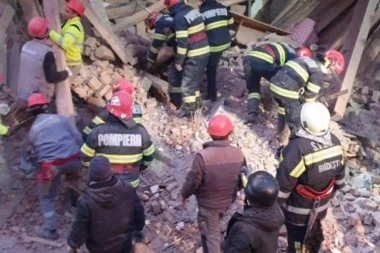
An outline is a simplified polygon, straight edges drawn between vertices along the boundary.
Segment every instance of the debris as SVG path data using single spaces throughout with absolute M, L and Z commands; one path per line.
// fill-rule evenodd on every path
M 49 240 L 41 238 L 29 236 L 25 234 L 22 234 L 21 236 L 23 241 L 28 243 L 29 242 L 35 242 L 50 246 L 60 248 L 64 246 L 64 244 Z

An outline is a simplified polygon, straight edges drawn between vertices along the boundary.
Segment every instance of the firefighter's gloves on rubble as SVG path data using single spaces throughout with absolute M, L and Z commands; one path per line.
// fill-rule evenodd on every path
M 71 71 L 68 67 L 67 65 L 65 69 L 68 73 L 68 76 L 71 77 L 73 75 Z
M 142 231 L 135 231 L 134 233 L 134 237 L 133 235 L 135 243 L 142 243 L 144 239 L 144 236 Z

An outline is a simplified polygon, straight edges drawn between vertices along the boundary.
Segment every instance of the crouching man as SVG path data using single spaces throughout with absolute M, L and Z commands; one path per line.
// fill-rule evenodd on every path
M 68 239 L 68 244 L 70 248 L 70 252 L 75 252 L 79 247 L 85 243 L 88 250 L 93 253 L 129 253 L 132 249 L 132 239 L 134 230 L 140 234 L 143 229 L 145 221 L 144 209 L 135 191 L 131 185 L 120 180 L 113 174 L 109 160 L 103 156 L 96 156 L 91 160 L 89 170 L 89 182 L 85 193 L 78 198 L 77 205 L 77 214 Z

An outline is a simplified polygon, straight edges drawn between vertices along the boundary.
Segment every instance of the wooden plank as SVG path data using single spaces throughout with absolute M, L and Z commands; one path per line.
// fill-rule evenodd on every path
M 287 13 L 293 9 L 296 4 L 297 4 L 298 0 L 290 0 L 290 1 L 286 6 L 277 16 L 271 23 L 271 25 L 275 26 L 281 24 L 281 22 L 280 22 Z
M 137 5 L 137 2 L 133 2 L 122 6 L 117 6 L 107 7 L 106 10 L 107 15 L 109 19 L 116 19 L 131 15 L 137 11 L 138 11 L 142 8 L 141 7 Z
M 3 45 L 7 36 L 6 31 L 12 20 L 15 13 L 14 9 L 9 5 L 6 5 L 5 9 L 4 9 L 3 13 L 0 18 L 0 45 Z
M 25 234 L 22 234 L 22 239 L 23 241 L 28 243 L 29 242 L 35 242 L 43 244 L 48 246 L 61 248 L 65 244 L 57 242 L 50 240 L 44 239 L 42 238 L 29 236 Z M 53 0 L 48 0 L 51 1 L 55 1 Z
M 117 36 L 113 33 L 111 28 L 107 28 L 107 25 L 103 24 L 98 16 L 87 1 L 84 1 L 85 5 L 86 5 L 85 16 L 88 19 L 101 35 L 102 37 L 108 44 L 113 50 L 123 63 L 128 63 L 128 60 L 125 53 L 125 48 Z
M 108 19 L 107 14 L 104 7 L 104 3 L 103 0 L 89 0 L 92 7 L 94 11 L 98 16 L 104 25 L 108 27 L 106 28 L 111 28 L 111 24 Z
M 125 18 L 123 19 L 113 27 L 114 32 L 118 33 L 125 30 L 130 26 L 134 25 L 143 21 L 148 17 L 149 12 L 145 10 L 141 10 L 133 15 Z M 154 4 L 150 6 L 149 5 L 149 10 L 150 10 L 154 12 L 159 12 L 165 8 L 163 1 L 159 1 Z
M 62 115 L 68 118 L 72 124 L 75 124 L 74 115 L 73 103 L 71 94 L 71 90 L 69 82 L 67 78 L 65 81 L 58 83 L 55 87 L 55 101 L 58 114 Z M 58 4 L 57 0 L 43 0 L 43 4 L 44 8 L 45 16 L 49 21 L 49 26 L 57 31 L 58 33 L 61 32 L 61 27 L 59 15 Z M 64 51 L 57 46 L 53 46 L 53 48 L 56 60 L 57 68 L 61 70 L 65 69 L 66 65 L 66 61 Z
M 355 7 L 354 15 L 350 25 L 346 28 L 349 31 L 347 35 L 341 51 L 344 55 L 346 60 L 346 68 L 344 73 L 344 77 L 342 85 L 341 90 L 348 89 L 350 94 L 353 86 L 353 85 L 360 61 L 365 45 L 365 44 L 372 21 L 372 18 L 375 13 L 376 6 L 379 0 L 362 0 L 357 3 Z M 350 95 L 349 94 L 339 97 L 335 105 L 334 110 L 337 118 L 343 118 Z

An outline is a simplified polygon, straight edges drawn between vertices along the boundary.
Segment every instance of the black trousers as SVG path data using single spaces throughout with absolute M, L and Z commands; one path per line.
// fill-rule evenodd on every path
M 208 97 L 212 100 L 216 100 L 217 97 L 216 80 L 217 69 L 223 52 L 211 52 L 210 55 L 207 65 L 207 71 L 206 69 L 207 75 L 207 93 Z
M 278 103 L 279 107 L 279 115 L 283 116 L 291 132 L 291 136 L 295 135 L 299 129 L 300 127 L 300 117 L 301 101 L 297 99 L 292 99 L 281 97 L 274 93 L 273 94 L 276 102 Z
M 306 244 L 304 243 L 305 239 L 305 235 L 307 230 L 307 226 L 298 226 L 285 222 L 285 225 L 287 229 L 288 236 L 287 241 L 288 239 L 288 246 L 287 253 L 302 253 L 302 248 L 305 248 L 307 253 L 318 253 L 324 238 L 320 219 L 317 219 L 314 224 L 313 228 L 312 228 L 306 241 Z
M 269 80 L 275 75 L 279 68 L 277 65 L 271 64 L 263 60 L 258 59 L 250 56 L 245 56 L 243 59 L 243 63 L 245 75 L 246 85 L 249 93 L 248 96 L 248 113 L 253 112 L 257 113 L 261 96 L 260 87 L 261 89 L 260 82 L 261 78 L 263 77 Z
M 204 55 L 190 58 L 186 58 L 186 59 L 182 66 L 182 71 L 178 71 L 175 67 L 174 61 L 169 67 L 168 72 L 168 81 L 170 85 L 169 93 L 171 101 L 177 108 L 181 106 L 182 102 L 186 104 L 192 104 L 196 102 L 196 98 L 199 97 L 199 89 L 201 80 L 209 58 L 209 54 Z

